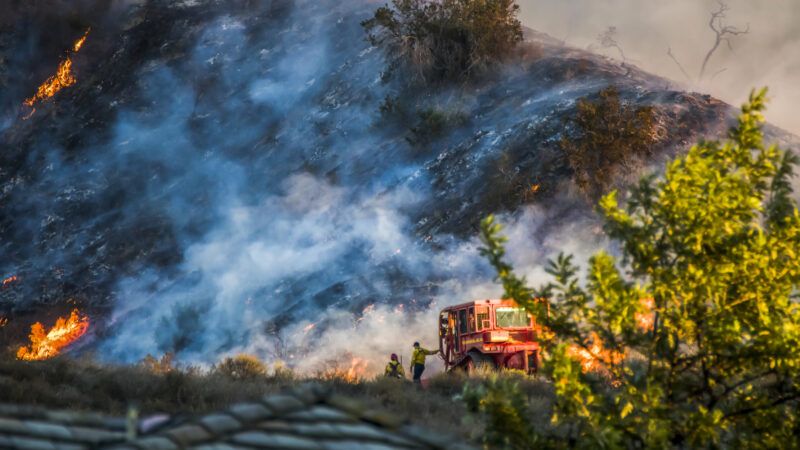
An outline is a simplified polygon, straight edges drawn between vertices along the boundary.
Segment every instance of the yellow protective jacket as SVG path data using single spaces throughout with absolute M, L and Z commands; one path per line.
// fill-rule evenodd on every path
M 399 361 L 390 361 L 387 365 L 385 369 L 385 376 L 389 377 L 404 378 L 405 376 L 404 370 L 402 366 Z
M 415 347 L 413 351 L 412 356 L 411 362 L 412 366 L 418 364 L 425 364 L 425 359 L 427 355 L 433 355 L 438 353 L 438 351 L 433 351 L 425 349 L 421 347 Z

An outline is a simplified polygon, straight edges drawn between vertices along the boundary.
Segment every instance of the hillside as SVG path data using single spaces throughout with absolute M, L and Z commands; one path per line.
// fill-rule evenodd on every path
M 558 141 L 571 132 L 564 122 L 575 114 L 576 101 L 613 84 L 627 102 L 656 107 L 658 140 L 647 159 L 617 171 L 615 186 L 623 187 L 651 164 L 686 148 L 700 137 L 721 135 L 730 123 L 732 107 L 704 94 L 685 92 L 672 82 L 529 31 L 528 51 L 493 74 L 473 83 L 410 88 L 400 81 L 381 82 L 382 54 L 366 42 L 360 23 L 375 7 L 368 1 L 323 2 L 276 0 L 268 2 L 156 1 L 118 2 L 106 9 L 34 3 L 16 6 L 0 24 L 0 207 L 0 277 L 18 277 L 0 290 L 0 314 L 9 320 L 1 332 L 9 348 L 22 343 L 33 320 L 52 321 L 77 306 L 92 317 L 92 331 L 81 347 L 112 361 L 133 362 L 148 354 L 171 352 L 188 361 L 209 362 L 228 352 L 251 348 L 276 358 L 301 357 L 313 349 L 293 348 L 308 341 L 281 334 L 310 326 L 310 336 L 323 336 L 327 327 L 346 328 L 372 308 L 424 312 L 430 303 L 454 303 L 474 285 L 491 282 L 492 274 L 473 250 L 477 224 L 487 213 L 536 214 L 537 223 L 528 227 L 545 254 L 559 245 L 547 237 L 573 224 L 592 224 L 592 204 L 576 187 Z M 86 44 L 74 57 L 75 84 L 32 110 L 22 104 L 53 71 L 66 50 L 89 29 Z M 405 347 L 418 336 L 402 335 L 370 342 L 376 352 Z M 360 344 L 329 342 L 331 346 L 358 354 Z M 795 143 L 792 136 L 771 127 L 770 138 Z M 415 327 L 432 339 L 433 322 Z M 434 111 L 442 119 L 431 123 L 426 112 Z M 398 106 L 382 113 L 387 98 Z M 70 15 L 58 15 L 58 8 L 75 8 Z

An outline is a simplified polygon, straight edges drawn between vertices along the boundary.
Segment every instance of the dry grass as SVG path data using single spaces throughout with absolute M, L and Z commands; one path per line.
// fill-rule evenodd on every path
M 0 361 L 0 403 L 19 403 L 40 405 L 61 409 L 91 410 L 122 416 L 130 405 L 136 405 L 145 414 L 160 412 L 173 413 L 199 413 L 225 408 L 231 404 L 282 391 L 307 382 L 320 383 L 341 394 L 363 403 L 365 407 L 382 409 L 419 425 L 478 440 L 483 430 L 483 418 L 470 416 L 459 397 L 467 383 L 483 383 L 490 374 L 442 374 L 432 377 L 424 390 L 408 382 L 380 377 L 352 380 L 340 377 L 301 377 L 280 364 L 258 370 L 259 374 L 248 373 L 247 377 L 234 376 L 217 366 L 209 371 L 191 367 L 176 368 L 169 358 L 149 359 L 138 365 L 126 366 L 103 365 L 91 360 L 78 360 L 61 357 L 46 361 L 29 362 L 3 357 Z M 547 422 L 552 394 L 548 383 L 513 373 L 503 373 L 502 377 L 513 377 L 527 398 L 532 422 Z M 247 367 L 256 364 L 248 359 Z

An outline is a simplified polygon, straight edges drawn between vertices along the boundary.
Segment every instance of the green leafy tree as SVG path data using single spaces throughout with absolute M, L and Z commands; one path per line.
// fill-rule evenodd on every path
M 792 153 L 764 145 L 760 128 L 767 90 L 752 93 L 726 143 L 703 141 L 669 164 L 663 177 L 645 176 L 620 206 L 616 191 L 603 197 L 599 204 L 607 235 L 619 242 L 621 260 L 601 251 L 589 260 L 587 283 L 580 284 L 571 257 L 561 255 L 546 268 L 555 279 L 547 285 L 532 290 L 504 259 L 504 242 L 500 227 L 491 216 L 482 222 L 483 252 L 495 268 L 507 297 L 516 299 L 553 332 L 544 343 L 547 357 L 545 364 L 557 394 L 552 420 L 562 436 L 539 436 L 551 447 L 621 448 L 712 447 L 749 448 L 799 448 L 800 427 L 800 305 L 796 297 L 800 276 L 800 214 L 790 196 L 792 168 L 797 162 Z M 569 353 L 573 346 L 588 346 L 590 339 L 600 339 L 607 352 L 597 356 L 611 379 L 584 373 Z M 548 299 L 547 305 L 536 300 L 540 296 Z
M 391 4 L 378 8 L 373 17 L 362 22 L 371 44 L 383 49 L 388 59 L 388 69 L 384 74 L 387 78 L 399 69 L 411 75 L 411 80 L 432 82 L 447 81 L 459 81 L 481 72 L 496 62 L 511 55 L 516 47 L 523 39 L 522 27 L 517 17 L 519 7 L 514 0 L 393 0 Z

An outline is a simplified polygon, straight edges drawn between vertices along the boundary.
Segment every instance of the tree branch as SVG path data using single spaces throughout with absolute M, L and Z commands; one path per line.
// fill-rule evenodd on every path
M 667 52 L 668 56 L 673 60 L 687 80 L 687 81 L 691 81 L 691 78 L 684 68 L 674 55 L 671 50 L 671 46 Z
M 724 41 L 731 50 L 733 49 L 730 39 L 731 36 L 737 36 L 749 33 L 749 24 L 743 31 L 734 26 L 725 25 L 724 21 L 726 12 L 729 10 L 729 6 L 721 0 L 718 1 L 719 6 L 717 10 L 712 12 L 708 23 L 709 27 L 715 34 L 715 39 L 714 43 L 707 53 L 702 63 L 699 75 L 697 80 L 702 80 L 706 72 L 708 63 L 713 55 L 717 50 L 722 42 Z

